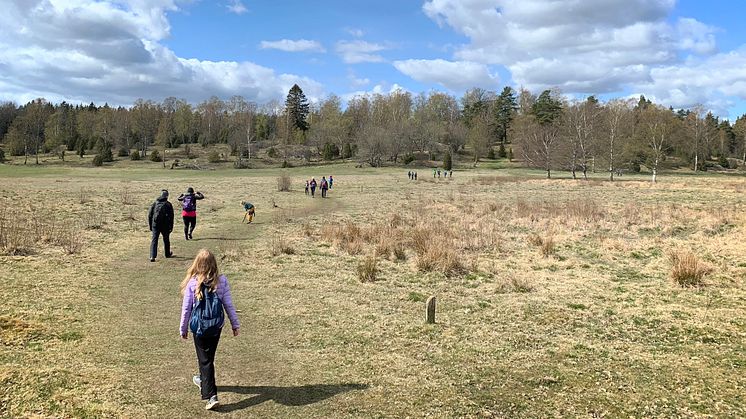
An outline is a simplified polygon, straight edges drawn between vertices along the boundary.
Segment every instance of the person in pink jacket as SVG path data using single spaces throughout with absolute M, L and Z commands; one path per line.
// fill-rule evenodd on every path
M 193 383 L 200 387 L 202 399 L 207 401 L 206 409 L 211 410 L 218 406 L 217 388 L 215 378 L 214 360 L 224 320 L 222 310 L 224 309 L 230 321 L 233 335 L 238 337 L 240 325 L 232 299 L 227 278 L 219 273 L 215 256 L 208 249 L 202 249 L 198 253 L 181 284 L 181 293 L 183 297 L 179 332 L 182 339 L 186 340 L 188 335 L 187 325 L 191 326 L 200 374 L 193 377 Z M 214 333 L 202 333 L 202 329 L 196 331 L 194 323 L 199 319 L 192 319 L 192 312 L 197 308 L 201 310 L 207 303 L 220 308 L 219 317 L 215 317 Z

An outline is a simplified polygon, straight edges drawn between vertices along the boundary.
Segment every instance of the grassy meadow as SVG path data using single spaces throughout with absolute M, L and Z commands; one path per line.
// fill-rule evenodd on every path
M 190 378 L 197 371 L 193 342 L 179 339 L 180 281 L 198 248 L 213 249 L 230 281 L 243 327 L 239 338 L 223 333 L 216 364 L 222 417 L 746 417 L 746 195 L 746 176 L 665 174 L 653 185 L 646 177 L 624 176 L 611 184 L 599 174 L 589 180 L 543 179 L 543 173 L 517 168 L 456 170 L 452 179 L 433 179 L 430 169 L 419 169 L 419 181 L 408 181 L 405 168 L 357 169 L 347 164 L 286 169 L 163 170 L 155 162 L 119 167 L 0 167 L 0 417 L 195 417 L 203 415 L 203 403 Z M 175 258 L 148 262 L 147 210 L 162 188 L 170 190 L 172 202 L 188 185 L 204 193 L 193 241 L 184 241 L 179 213 L 171 239 Z M 304 179 L 332 174 L 336 180 L 327 200 L 304 196 Z M 257 217 L 253 225 L 241 224 L 243 198 L 257 205 Z M 425 325 L 425 299 L 437 297 L 437 323 Z M 280 175 L 292 178 L 291 192 L 276 191 Z

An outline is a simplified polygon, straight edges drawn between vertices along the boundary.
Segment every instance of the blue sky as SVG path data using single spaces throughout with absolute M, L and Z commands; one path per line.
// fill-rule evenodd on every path
M 8 11 L 0 16 L 0 99 L 22 102 L 41 96 L 54 101 L 92 101 L 128 105 L 139 97 L 159 101 L 171 95 L 197 103 L 214 95 L 225 99 L 236 94 L 260 103 L 282 99 L 291 85 L 297 82 L 314 101 L 333 93 L 347 99 L 357 94 L 386 93 L 398 87 L 415 93 L 437 89 L 459 96 L 470 86 L 499 90 L 506 85 L 537 91 L 556 87 L 571 98 L 595 94 L 605 99 L 643 94 L 666 106 L 687 108 L 700 104 L 731 120 L 746 112 L 746 31 L 739 21 L 743 8 L 741 0 L 702 1 L 686 0 L 399 0 L 358 1 L 152 0 L 8 0 Z

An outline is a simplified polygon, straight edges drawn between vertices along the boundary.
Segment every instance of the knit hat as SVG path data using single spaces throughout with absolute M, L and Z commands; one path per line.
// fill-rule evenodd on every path
M 165 189 L 164 188 L 161 192 L 161 198 L 166 199 L 168 198 L 169 194 L 169 192 Z
M 188 187 L 187 189 L 187 193 L 189 194 L 193 194 L 194 193 L 194 189 L 192 187 Z

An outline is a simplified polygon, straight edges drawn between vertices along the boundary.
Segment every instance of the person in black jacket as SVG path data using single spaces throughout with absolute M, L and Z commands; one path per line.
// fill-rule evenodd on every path
M 148 216 L 149 227 L 152 235 L 150 250 L 150 261 L 154 262 L 157 255 L 158 238 L 160 234 L 163 236 L 164 250 L 165 257 L 169 258 L 173 256 L 170 246 L 169 236 L 173 229 L 174 221 L 174 213 L 172 204 L 168 200 L 169 193 L 165 189 L 161 191 L 161 196 L 151 205 Z

